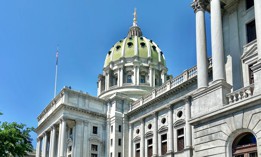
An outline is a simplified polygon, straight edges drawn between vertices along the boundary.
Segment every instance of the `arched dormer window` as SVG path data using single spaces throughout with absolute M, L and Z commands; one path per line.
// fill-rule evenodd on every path
M 235 139 L 233 143 L 232 148 L 233 157 L 257 157 L 257 149 L 256 140 L 255 136 L 251 133 L 247 132 L 240 135 Z

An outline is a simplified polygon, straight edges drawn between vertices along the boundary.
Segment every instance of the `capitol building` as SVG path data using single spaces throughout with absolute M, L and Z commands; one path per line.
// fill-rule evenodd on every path
M 261 157 L 261 30 L 261 0 L 195 0 L 190 4 L 195 13 L 196 31 L 196 47 L 197 65 L 174 77 L 169 74 L 164 54 L 154 40 L 149 39 L 138 25 L 136 11 L 134 13 L 133 24 L 129 29 L 125 38 L 115 43 L 113 47 L 104 52 L 104 66 L 97 80 L 97 97 L 80 91 L 76 91 L 68 87 L 64 87 L 59 93 L 45 108 L 38 117 L 36 157 L 257 157 Z M 205 14 L 210 13 L 211 29 L 211 41 L 212 57 L 207 59 Z

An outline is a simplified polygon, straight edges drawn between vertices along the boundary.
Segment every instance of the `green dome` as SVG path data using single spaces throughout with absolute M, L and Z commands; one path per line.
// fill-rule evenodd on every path
M 104 67 L 106 67 L 112 62 L 116 62 L 120 60 L 122 58 L 126 58 L 124 59 L 138 57 L 141 59 L 149 59 L 154 63 L 158 64 L 159 63 L 165 66 L 166 66 L 165 58 L 162 52 L 157 45 L 153 41 L 146 38 L 142 36 L 129 36 L 124 39 L 119 41 L 111 48 L 107 54 L 104 65 Z

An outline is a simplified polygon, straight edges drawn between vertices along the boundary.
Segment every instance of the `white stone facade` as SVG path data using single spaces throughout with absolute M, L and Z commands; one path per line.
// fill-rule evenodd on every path
M 134 50 L 137 55 L 127 58 L 125 56 L 115 61 L 111 60 L 103 69 L 103 74 L 99 76 L 98 97 L 93 97 L 85 93 L 75 91 L 65 87 L 51 102 L 38 117 L 38 126 L 36 130 L 38 135 L 37 152 L 37 157 L 161 157 L 252 157 L 261 156 L 261 27 L 261 0 L 253 0 L 253 4 L 244 0 L 194 0 L 192 6 L 195 12 L 197 47 L 197 66 L 191 68 L 174 78 L 167 78 L 167 69 L 161 61 L 162 52 L 154 50 L 159 54 L 159 61 L 152 63 L 152 56 L 148 55 L 146 59 L 139 56 L 138 43 L 142 43 L 141 38 L 142 33 L 136 22 L 136 13 L 134 24 L 129 33 L 129 37 L 134 37 L 136 41 Z M 207 59 L 205 21 L 204 13 L 211 11 L 212 58 Z M 148 84 L 140 85 L 140 68 L 147 72 Z M 134 80 L 132 84 L 124 85 L 124 80 L 129 73 L 123 73 L 122 68 L 126 71 L 132 71 L 131 75 Z M 161 83 L 155 86 L 155 70 L 159 72 L 157 76 Z M 110 74 L 117 75 L 117 79 L 113 80 Z M 148 54 L 151 54 L 149 44 L 147 42 Z M 253 30 L 257 31 L 254 37 Z M 156 43 L 151 42 L 151 46 Z M 250 22 L 255 21 L 254 25 Z

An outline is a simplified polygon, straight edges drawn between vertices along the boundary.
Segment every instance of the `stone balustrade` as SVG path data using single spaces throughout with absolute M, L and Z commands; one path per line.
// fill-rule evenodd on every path
M 142 97 L 136 101 L 132 103 L 131 110 L 132 110 L 139 107 L 155 98 L 163 94 L 172 89 L 185 82 L 196 77 L 197 75 L 197 66 L 195 66 L 189 69 L 184 71 L 183 73 L 172 79 L 167 81 L 161 86 L 155 89 L 150 93 L 149 94 Z M 209 68 L 212 68 L 212 60 L 213 59 L 209 58 Z
M 250 84 L 252 85 L 245 87 L 233 92 L 234 93 L 230 93 L 226 95 L 228 104 L 232 104 L 243 100 L 252 96 L 253 96 L 254 88 L 254 84 Z

